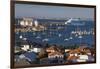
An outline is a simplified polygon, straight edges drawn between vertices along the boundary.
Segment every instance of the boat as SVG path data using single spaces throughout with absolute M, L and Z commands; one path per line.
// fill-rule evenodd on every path
M 27 40 L 27 38 L 23 38 L 23 40 Z
M 36 39 L 40 39 L 42 37 L 38 36 L 37 35 Z
M 79 34 L 75 34 L 75 37 L 79 36 L 77 35 Z
M 82 38 L 81 34 L 78 38 Z
M 63 35 L 59 34 L 57 35 L 60 37 Z
M 50 39 L 46 38 L 41 41 L 45 42 L 43 41 L 50 41 L 48 40 Z
M 67 38 L 65 39 L 64 40 L 64 41 L 68 41 L 70 39 Z
M 64 23 L 66 24 L 71 23 L 72 19 L 73 18 L 69 19 L 69 20 Z
M 73 39 L 73 37 L 68 38 L 71 39 Z
M 21 35 L 18 37 L 21 39 L 24 37 Z
M 81 20 L 77 18 L 78 19 L 74 18 L 71 18 L 64 23 L 67 25 L 73 25 L 77 26 L 81 25 L 85 25 L 85 22 L 80 23 L 77 21 Z

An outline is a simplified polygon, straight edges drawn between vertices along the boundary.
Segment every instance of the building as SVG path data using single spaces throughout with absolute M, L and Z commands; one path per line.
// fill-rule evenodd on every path
M 19 61 L 15 61 L 15 66 L 21 66 L 30 65 L 30 63 L 25 59 L 19 59 Z
M 27 40 L 22 40 L 20 44 L 21 44 L 21 50 L 26 51 L 28 51 L 29 50 L 31 46 L 30 46 L 29 42 L 25 41 Z
M 37 20 L 34 20 L 34 23 L 32 29 L 34 31 L 42 31 L 46 30 L 46 27 L 42 25 L 41 26 Z
M 37 53 L 42 52 L 40 51 L 44 48 L 37 47 L 33 47 L 35 48 L 31 48 L 30 51 Z
M 89 59 L 88 56 L 89 55 L 79 55 L 79 59 L 78 57 L 77 62 L 85 62 Z
M 33 19 L 31 18 L 23 18 L 23 19 L 19 21 L 21 26 L 25 27 L 28 26 L 32 26 L 33 24 Z
M 14 51 L 14 53 L 17 53 L 21 51 L 21 47 L 17 46 L 13 47 L 15 48 Z
M 65 52 L 69 52 L 71 50 L 69 49 L 65 49 Z
M 70 61 L 77 62 L 75 61 L 79 58 L 80 50 L 71 50 L 68 54 L 67 60 Z
M 76 49 L 72 50 L 68 53 L 69 55 L 67 59 L 68 61 L 77 62 L 85 62 L 89 60 L 89 56 L 91 56 L 91 52 L 87 47 L 83 46 L 81 47 L 80 47 Z
M 55 52 L 55 48 L 56 47 L 52 46 L 48 48 L 47 47 L 46 52 L 51 53 L 51 52 Z
M 20 55 L 19 57 L 20 59 L 24 59 L 28 61 L 30 63 L 35 62 L 37 58 L 37 56 L 35 52 L 29 52 L 29 51 L 25 53 Z
M 89 48 L 86 46 L 81 46 L 77 49 L 79 49 L 83 52 L 88 55 L 92 55 L 90 48 Z
M 64 58 L 64 55 L 62 53 L 58 52 L 53 52 L 48 54 L 48 58 Z
M 27 43 L 23 44 L 21 44 L 21 49 L 24 51 L 28 51 L 30 49 L 30 45 Z
M 61 49 L 57 47 L 54 45 L 53 45 L 46 49 L 46 52 L 50 53 L 57 52 L 55 51 L 60 52 L 61 52 Z

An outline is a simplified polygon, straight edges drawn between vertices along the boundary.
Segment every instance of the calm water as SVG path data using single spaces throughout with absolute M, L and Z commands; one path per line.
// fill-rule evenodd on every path
M 85 35 L 80 35 L 81 37 L 80 39 L 78 34 L 78 36 L 76 36 L 73 34 L 70 33 L 73 31 L 82 31 L 87 30 L 85 31 L 90 32 L 93 28 L 94 30 L 94 21 L 90 20 L 86 20 L 72 21 L 71 23 L 64 25 L 65 22 L 67 20 L 55 20 L 41 19 L 37 19 L 37 21 L 38 21 L 40 25 L 45 25 L 47 26 L 47 30 L 38 32 L 32 31 L 34 32 L 28 32 L 24 33 L 20 32 L 21 33 L 16 33 L 16 41 L 21 39 L 18 37 L 21 35 L 25 38 L 27 38 L 27 41 L 34 42 L 42 44 L 46 43 L 53 44 L 62 45 L 66 46 L 74 44 L 79 44 L 84 43 L 89 45 L 90 47 L 93 43 L 94 45 L 94 36 L 93 34 Z M 50 24 L 54 24 L 55 23 L 63 24 L 63 25 L 59 26 L 58 24 L 58 26 L 54 25 L 50 26 Z M 59 27 L 63 29 L 59 30 L 51 30 L 57 28 Z

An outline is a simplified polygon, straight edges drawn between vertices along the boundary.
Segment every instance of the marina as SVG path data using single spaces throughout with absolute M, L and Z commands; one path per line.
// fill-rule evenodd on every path
M 94 44 L 93 42 L 94 39 L 93 34 L 94 36 L 93 23 L 94 25 L 93 21 L 80 21 L 79 18 L 76 22 L 76 20 L 71 22 L 74 22 L 74 24 L 73 26 L 70 22 L 70 25 L 67 25 L 61 22 L 66 22 L 65 20 L 48 20 L 48 21 L 45 19 L 36 19 L 38 20 L 34 22 L 33 20 L 32 24 L 33 22 L 32 26 L 31 26 L 27 28 L 27 25 L 26 27 L 22 27 L 22 26 L 19 28 L 15 28 L 16 31 L 14 32 L 18 32 L 20 33 L 15 35 L 17 36 L 15 37 L 22 37 L 23 35 L 23 38 L 27 38 L 29 41 L 33 42 L 37 42 L 41 43 L 46 42 L 52 44 L 68 45 L 73 44 L 71 43 L 76 44 L 80 44 L 80 40 L 82 43 L 89 44 L 90 46 Z M 32 30 L 32 28 L 40 27 L 40 25 L 44 27 L 46 29 L 42 30 L 44 29 L 41 30 L 37 29 L 39 30 L 35 29 L 37 30 Z M 83 25 L 79 25 L 82 23 L 85 22 L 85 24 Z M 76 24 L 75 26 L 75 23 L 81 23 L 78 25 Z M 52 23 L 56 22 L 56 24 L 54 24 Z M 68 20 L 67 20 L 68 22 L 70 21 Z M 19 32 L 20 30 L 22 32 Z M 46 25 L 43 24 L 45 23 Z M 49 22 L 51 21 L 51 23 Z M 35 23 L 35 27 L 34 25 Z M 19 26 L 18 24 L 17 26 Z

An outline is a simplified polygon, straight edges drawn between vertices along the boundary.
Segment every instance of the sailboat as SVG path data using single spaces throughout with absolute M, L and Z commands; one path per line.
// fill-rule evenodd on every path
M 75 34 L 75 37 L 79 36 L 77 35 L 79 34 Z

